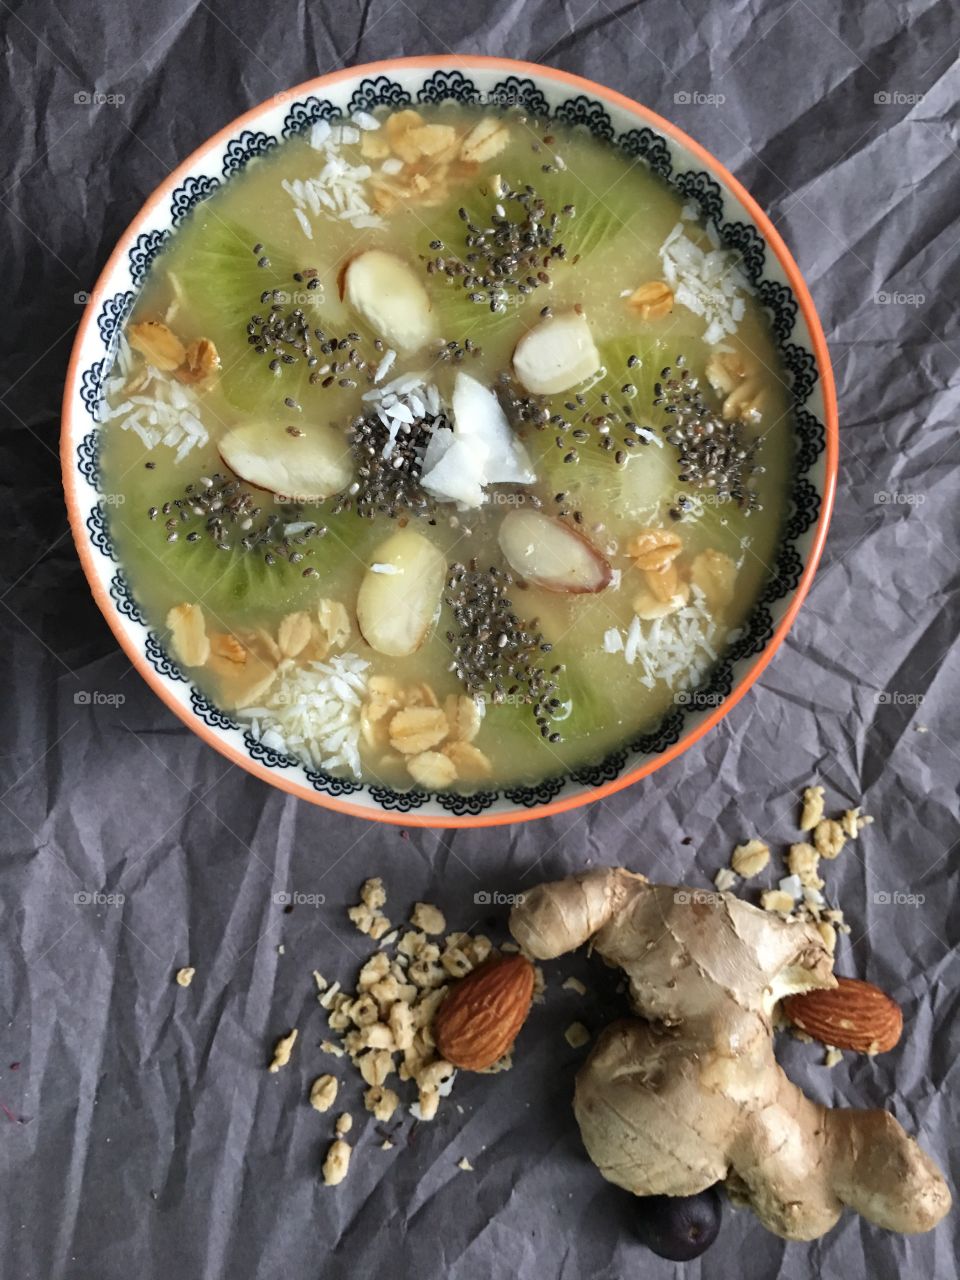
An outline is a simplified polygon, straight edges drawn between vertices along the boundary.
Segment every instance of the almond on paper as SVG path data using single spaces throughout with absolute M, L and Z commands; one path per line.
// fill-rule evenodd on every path
M 522 954 L 491 959 L 453 986 L 438 1010 L 434 1023 L 434 1031 L 437 1047 L 446 1061 L 468 1070 L 482 1070 L 489 1067 L 509 1050 L 529 1012 L 533 997 L 534 967 Z

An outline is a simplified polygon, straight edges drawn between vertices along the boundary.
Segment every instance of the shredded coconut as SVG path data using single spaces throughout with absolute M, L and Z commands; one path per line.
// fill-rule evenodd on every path
M 612 654 L 622 652 L 624 661 L 631 666 L 638 662 L 642 668 L 641 683 L 650 689 L 660 680 L 672 686 L 697 683 L 717 656 L 714 645 L 716 626 L 706 606 L 705 597 L 701 589 L 693 584 L 689 603 L 668 616 L 644 623 L 635 614 L 626 630 L 611 628 L 604 634 L 602 651 Z
M 710 345 L 716 345 L 735 332 L 745 312 L 743 293 L 750 288 L 736 265 L 736 254 L 717 246 L 706 251 L 686 235 L 683 223 L 678 221 L 659 250 L 664 279 L 673 289 L 676 302 L 704 319 L 706 326 L 703 338 Z
M 360 112 L 355 118 L 360 127 L 353 124 L 330 125 L 328 121 L 318 121 L 312 126 L 308 136 L 309 145 L 322 156 L 324 163 L 318 175 L 304 179 L 285 180 L 280 184 L 293 201 L 295 217 L 309 240 L 313 238 L 311 218 L 328 217 L 348 222 L 357 229 L 378 228 L 384 226 L 384 219 L 374 212 L 367 198 L 366 183 L 373 171 L 367 163 L 353 164 L 343 156 L 341 148 L 355 145 L 361 138 L 361 128 L 367 130 L 379 126 L 373 117 Z
M 192 389 L 148 364 L 138 364 L 125 338 L 120 336 L 116 359 L 99 408 L 99 419 L 102 424 L 115 419 L 123 430 L 134 430 L 148 451 L 162 445 L 175 449 L 175 461 L 180 462 L 197 445 L 206 445 L 210 436 L 203 422 L 201 401 Z
M 253 736 L 269 749 L 301 758 L 314 767 L 331 770 L 348 768 L 356 777 L 360 777 L 360 709 L 366 695 L 368 662 L 357 655 L 348 653 L 298 666 L 290 662 L 282 663 L 276 680 L 260 706 L 245 708 L 236 712 L 238 717 L 249 720 Z

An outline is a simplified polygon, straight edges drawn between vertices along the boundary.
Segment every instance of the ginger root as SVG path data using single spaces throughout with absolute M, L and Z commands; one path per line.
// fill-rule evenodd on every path
M 638 1195 L 691 1195 L 723 1180 L 733 1201 L 750 1206 L 768 1229 L 786 1239 L 810 1240 L 830 1231 L 847 1205 L 883 1228 L 916 1233 L 934 1227 L 950 1208 L 950 1193 L 937 1166 L 885 1110 L 829 1109 L 810 1101 L 786 1076 L 773 1056 L 772 1015 L 782 996 L 834 985 L 832 957 L 814 926 L 765 913 L 731 895 L 653 884 L 623 869 L 602 869 L 537 887 L 511 913 L 510 928 L 517 942 L 536 960 L 554 959 L 588 941 L 609 965 L 621 967 L 629 978 L 631 1003 L 639 1017 L 620 1020 L 604 1030 L 576 1080 L 575 1112 L 587 1152 L 606 1178 Z

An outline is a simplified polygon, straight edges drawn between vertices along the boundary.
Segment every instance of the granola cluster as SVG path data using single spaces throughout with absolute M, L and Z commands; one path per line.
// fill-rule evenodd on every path
M 481 782 L 492 774 L 488 756 L 472 743 L 480 729 L 485 711 L 484 701 L 469 695 L 448 695 L 442 706 L 432 688 L 424 682 L 403 688 L 393 676 L 373 676 L 368 683 L 368 697 L 361 710 L 360 724 L 363 739 L 368 749 L 381 752 L 381 764 L 403 765 L 416 783 L 429 790 L 450 786 L 454 781 Z
M 359 902 L 347 912 L 356 929 L 380 945 L 362 965 L 351 991 L 314 972 L 319 1004 L 325 1009 L 331 1036 L 320 1047 L 335 1059 L 347 1057 L 365 1081 L 364 1106 L 381 1123 L 391 1122 L 401 1105 L 400 1087 L 409 1081 L 417 1090 L 417 1099 L 408 1107 L 413 1117 L 424 1122 L 435 1118 L 441 1101 L 451 1090 L 456 1068 L 437 1053 L 432 1029 L 434 1017 L 452 982 L 464 977 L 495 953 L 489 938 L 464 932 L 448 932 L 444 915 L 435 905 L 418 901 L 410 912 L 409 928 L 394 927 L 385 911 L 387 896 L 381 877 L 373 877 L 362 885 Z M 347 1174 L 351 1149 L 342 1128 L 327 1153 L 322 1174 L 327 1185 L 337 1185 Z M 326 1113 L 335 1103 L 339 1086 L 336 1076 L 327 1073 L 314 1080 L 309 1099 L 316 1110 Z M 508 1069 L 511 1064 L 509 1053 L 488 1069 L 492 1072 Z M 390 1149 L 393 1144 L 386 1138 L 382 1149 Z

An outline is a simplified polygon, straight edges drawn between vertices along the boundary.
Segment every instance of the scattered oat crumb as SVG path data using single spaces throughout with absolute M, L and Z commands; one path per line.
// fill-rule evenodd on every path
M 714 884 L 718 891 L 722 892 L 726 892 L 732 889 L 737 883 L 737 875 L 728 867 L 724 867 L 719 870 L 714 878 Z
M 746 843 L 738 846 L 734 849 L 731 861 L 732 870 L 738 875 L 747 880 L 761 873 L 770 862 L 770 849 L 762 840 L 752 839 Z
M 329 1010 L 332 1006 L 340 993 L 340 982 L 335 982 L 321 991 L 317 998 L 321 1006 Z
M 351 1146 L 338 1137 L 331 1145 L 328 1151 L 322 1167 L 323 1183 L 328 1186 L 339 1185 L 345 1178 L 348 1170 L 351 1153 Z
M 820 786 L 811 786 L 804 789 L 800 822 L 800 830 L 805 831 L 813 830 L 821 820 L 824 810 L 824 788 Z
M 849 837 L 855 839 L 863 828 L 872 824 L 874 820 L 871 816 L 861 814 L 860 807 L 846 810 L 841 817 L 840 824 L 845 834 Z
M 820 856 L 829 860 L 836 858 L 841 851 L 846 840 L 846 836 L 840 823 L 832 819 L 820 819 L 813 831 L 813 843 Z
M 311 1087 L 309 1097 L 310 1105 L 317 1111 L 322 1113 L 328 1111 L 334 1104 L 338 1090 L 338 1080 L 332 1075 L 326 1074 L 318 1077 Z
M 364 1094 L 364 1101 L 366 1109 L 373 1114 L 377 1120 L 385 1123 L 390 1120 L 400 1103 L 399 1095 L 394 1091 L 384 1086 L 375 1086 L 366 1090 Z
M 337 1119 L 335 1126 L 335 1131 L 338 1137 L 343 1137 L 351 1130 L 353 1123 L 353 1117 L 348 1113 L 342 1113 Z
M 318 971 L 314 970 L 312 975 L 314 979 L 318 993 L 321 993 L 325 991 L 328 985 L 327 981 Z
M 579 995 L 585 995 L 587 991 L 585 984 L 575 977 L 570 975 L 562 984 L 562 989 L 573 991 Z
M 277 948 L 277 954 L 281 956 L 285 955 L 285 947 L 283 944 L 279 944 Z
M 500 948 L 501 952 L 511 953 L 519 953 L 521 949 L 518 944 L 508 941 L 501 944 Z
M 446 921 L 441 911 L 434 905 L 421 902 L 416 902 L 410 917 L 410 922 L 416 928 L 427 934 L 435 935 L 443 933 L 446 929 Z
M 323 1052 L 339 1058 L 344 1056 L 345 1050 L 332 1041 L 328 1040 L 324 1040 L 320 1047 Z
M 388 1151 L 393 1149 L 394 1145 L 389 1139 L 385 1139 L 381 1144 L 380 1150 Z
M 359 904 L 348 909 L 348 917 L 359 931 L 378 941 L 391 931 L 392 925 L 381 909 L 386 904 L 386 894 L 381 877 L 372 877 L 365 881 L 361 888 Z
M 823 882 L 818 873 L 820 855 L 814 846 L 806 842 L 800 842 L 790 846 L 787 860 L 790 873 L 798 878 L 801 884 L 805 886 L 819 889 L 823 887 Z
M 361 902 L 372 910 L 379 910 L 386 904 L 386 894 L 381 877 L 373 877 L 367 879 L 361 888 L 360 896 Z
M 809 1044 L 814 1042 L 813 1037 L 798 1027 L 794 1024 L 789 1024 L 788 1028 L 795 1039 L 802 1043 Z
M 580 1048 L 589 1042 L 591 1038 L 588 1029 L 580 1022 L 574 1022 L 564 1031 L 564 1036 L 568 1044 L 573 1048 Z
M 298 1035 L 298 1031 L 295 1027 L 285 1036 L 280 1037 L 275 1044 L 272 1060 L 269 1065 L 268 1070 L 272 1073 L 278 1072 L 280 1068 L 288 1064 Z
M 463 1171 L 468 1172 L 473 1172 L 474 1168 L 467 1158 L 463 1157 L 458 1163 L 457 1167 Z
M 176 974 L 175 980 L 178 985 L 185 988 L 190 986 L 195 975 L 195 968 L 187 966 L 179 969 Z
M 841 1062 L 843 1056 L 841 1051 L 835 1047 L 827 1046 L 827 1050 L 824 1059 L 824 1065 L 829 1068 L 832 1068 Z
M 791 894 L 779 889 L 765 891 L 761 896 L 761 906 L 766 911 L 789 914 L 794 910 L 795 900 Z

